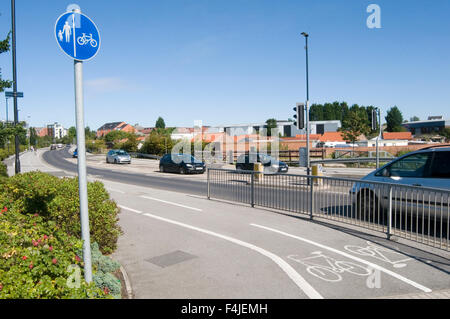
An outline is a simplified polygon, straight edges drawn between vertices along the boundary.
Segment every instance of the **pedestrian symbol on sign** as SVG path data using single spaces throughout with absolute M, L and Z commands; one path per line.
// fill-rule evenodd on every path
M 100 44 L 100 34 L 95 24 L 85 15 L 81 13 L 72 11 L 73 12 L 67 12 L 60 16 L 57 21 L 55 27 L 55 34 L 57 42 L 62 50 L 73 59 L 82 61 L 84 60 L 88 60 L 95 56 L 98 51 Z

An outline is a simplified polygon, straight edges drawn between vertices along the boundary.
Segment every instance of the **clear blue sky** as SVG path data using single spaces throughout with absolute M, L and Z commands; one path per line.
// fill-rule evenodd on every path
M 81 10 L 96 22 L 102 35 L 101 52 L 92 60 L 84 63 L 86 124 L 95 130 L 105 122 L 121 121 L 153 127 L 158 116 L 162 116 L 168 126 L 193 126 L 195 120 L 202 120 L 205 125 L 262 122 L 269 118 L 285 119 L 292 117 L 294 104 L 305 100 L 305 62 L 304 39 L 299 35 L 303 31 L 310 33 L 310 101 L 319 103 L 337 101 L 379 106 L 384 111 L 397 104 L 406 119 L 414 115 L 424 119 L 429 115 L 450 115 L 450 0 L 423 1 L 337 0 L 320 1 L 286 0 L 140 0 L 133 1 L 80 0 Z M 16 0 L 18 79 L 18 90 L 24 92 L 25 98 L 19 100 L 20 117 L 31 116 L 32 126 L 40 126 L 57 121 L 67 127 L 75 125 L 73 77 L 73 62 L 60 51 L 53 34 L 55 21 L 71 2 L 56 0 L 35 1 Z M 381 29 L 368 29 L 366 7 L 374 2 L 381 7 Z M 10 0 L 0 2 L 0 37 L 4 37 L 10 29 Z M 11 53 L 0 55 L 3 78 L 11 79 Z M 0 97 L 0 118 L 5 117 L 5 100 L 2 93 Z

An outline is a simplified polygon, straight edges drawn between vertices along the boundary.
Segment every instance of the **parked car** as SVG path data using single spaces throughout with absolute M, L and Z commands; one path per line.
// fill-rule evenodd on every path
M 51 150 L 56 150 L 57 148 L 58 147 L 54 144 L 51 144 L 50 149 Z
M 181 174 L 190 173 L 198 173 L 203 174 L 206 170 L 206 164 L 203 162 L 188 154 L 165 154 L 160 160 L 159 168 L 161 172 L 177 172 Z
M 450 145 L 447 146 L 431 147 L 412 152 L 392 161 L 375 171 L 362 178 L 360 182 L 354 183 L 350 191 L 353 196 L 353 203 L 359 213 L 369 216 L 376 214 L 380 211 L 385 211 L 389 204 L 388 200 L 389 196 L 389 185 L 383 184 L 372 184 L 369 182 L 383 182 L 394 186 L 398 186 L 392 195 L 392 207 L 399 209 L 402 211 L 407 210 L 409 214 L 425 213 L 431 211 L 442 204 L 447 207 L 449 203 L 440 201 L 445 201 L 445 199 L 429 200 L 429 194 L 434 198 L 433 192 L 429 190 L 418 188 L 421 187 L 434 188 L 446 190 L 450 190 Z M 413 186 L 417 187 L 417 190 L 409 188 L 409 202 L 406 196 L 406 188 L 401 189 L 401 185 Z
M 106 158 L 106 162 L 109 163 L 119 164 L 124 163 L 131 164 L 131 157 L 126 151 L 122 150 L 111 150 L 107 153 Z
M 59 143 L 58 145 L 57 143 L 57 148 L 63 148 L 63 144 Z
M 78 153 L 77 149 L 78 148 L 76 148 L 73 153 L 72 156 L 73 158 L 77 158 L 77 154 L 78 156 L 77 151 Z
M 236 166 L 236 170 L 244 170 L 253 171 L 255 163 L 262 163 L 264 167 L 264 173 L 288 173 L 288 165 L 281 161 L 279 161 L 272 157 L 266 154 L 256 153 L 247 153 L 239 156 L 237 160 Z

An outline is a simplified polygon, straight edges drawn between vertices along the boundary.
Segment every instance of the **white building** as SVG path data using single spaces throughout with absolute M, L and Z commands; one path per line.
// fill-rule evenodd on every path
M 61 125 L 59 123 L 55 122 L 54 124 L 47 125 L 48 133 L 48 135 L 56 139 L 60 139 L 67 135 L 67 129 L 66 129 Z
M 227 132 L 231 136 L 248 135 L 257 133 L 262 128 L 266 128 L 266 123 L 251 123 L 249 124 L 240 124 L 217 126 L 212 127 L 208 129 L 208 133 Z M 337 132 L 341 126 L 341 122 L 338 120 L 334 120 L 330 121 L 310 121 L 310 134 L 323 134 L 327 132 Z M 283 136 L 290 137 L 294 137 L 297 135 L 307 134 L 305 129 L 298 130 L 293 124 L 293 122 L 289 121 L 277 120 L 277 128 L 279 133 Z

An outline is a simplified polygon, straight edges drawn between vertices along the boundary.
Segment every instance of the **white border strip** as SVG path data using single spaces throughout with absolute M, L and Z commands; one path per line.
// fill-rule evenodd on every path
M 300 237 L 281 231 L 271 228 L 256 224 L 249 224 L 252 226 L 256 227 L 277 233 L 285 236 L 290 237 L 327 250 L 362 263 L 368 265 L 374 269 L 381 271 L 414 287 L 428 293 L 433 291 L 432 290 L 400 275 L 385 268 L 373 263 L 367 261 L 349 254 L 327 246 L 312 241 L 304 238 Z
M 155 198 L 143 195 L 139 196 L 146 199 L 147 199 L 161 202 L 172 205 L 181 207 L 192 210 L 201 212 L 203 210 L 201 209 L 192 207 L 183 205 L 181 204 L 171 202 Z

